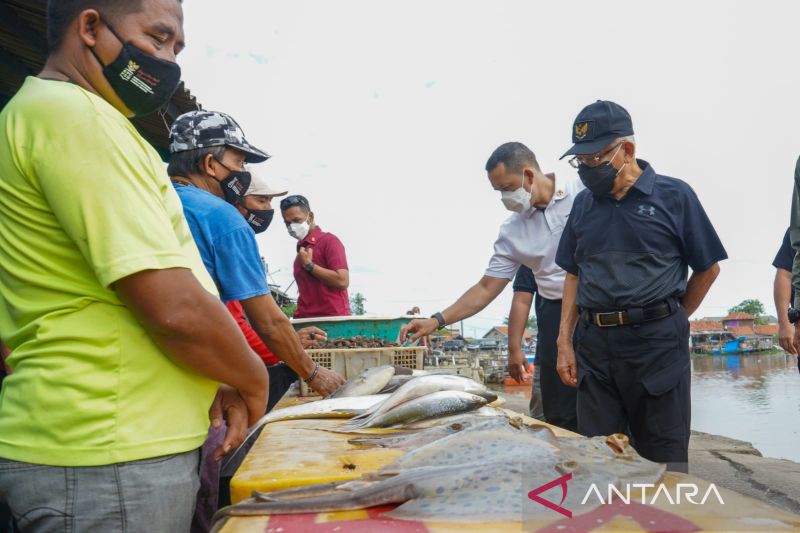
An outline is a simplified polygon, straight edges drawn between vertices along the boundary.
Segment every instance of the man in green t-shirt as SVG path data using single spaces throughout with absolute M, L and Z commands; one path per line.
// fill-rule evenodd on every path
M 180 0 L 62 0 L 47 3 L 49 56 L 40 76 L 29 78 L 0 114 L 0 335 L 11 351 L 6 363 L 14 371 L 4 380 L 0 396 L 0 501 L 7 501 L 21 531 L 117 531 L 146 529 L 156 531 L 188 531 L 198 484 L 199 449 L 206 437 L 209 420 L 217 427 L 225 417 L 230 429 L 217 457 L 241 443 L 246 427 L 264 413 L 268 387 L 267 372 L 218 298 L 213 281 L 208 276 L 160 158 L 126 118 L 151 112 L 167 103 L 181 77 L 175 58 L 183 46 L 182 12 Z

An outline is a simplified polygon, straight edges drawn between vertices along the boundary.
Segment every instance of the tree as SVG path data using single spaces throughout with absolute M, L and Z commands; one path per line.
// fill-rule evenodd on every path
M 289 304 L 281 307 L 281 309 L 286 316 L 290 318 L 292 318 L 297 309 L 297 303 L 293 302 Z
M 758 299 L 744 299 L 742 302 L 728 310 L 729 313 L 742 312 L 750 314 L 755 317 L 759 317 L 765 313 L 764 305 Z
M 538 323 L 535 315 L 530 316 L 526 324 L 526 329 L 532 330 L 534 331 L 538 331 Z M 504 325 L 508 326 L 509 322 L 509 316 L 504 317 Z
M 364 295 L 359 292 L 353 295 L 350 299 L 351 310 L 354 315 L 364 315 L 366 312 L 364 304 L 367 300 Z
M 757 299 L 744 299 L 742 302 L 728 310 L 729 313 L 742 312 L 755 316 L 755 324 L 767 324 L 767 319 L 761 316 L 765 313 L 764 305 Z

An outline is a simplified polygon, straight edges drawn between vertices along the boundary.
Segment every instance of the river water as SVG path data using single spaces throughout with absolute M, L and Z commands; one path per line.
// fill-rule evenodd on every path
M 692 429 L 699 431 L 751 442 L 764 456 L 789 459 L 800 463 L 800 374 L 795 356 L 782 352 L 741 355 L 711 356 L 692 356 Z M 529 387 L 493 385 L 508 399 L 509 408 L 527 413 L 527 402 L 530 397 Z
M 695 356 L 692 362 L 692 429 L 699 431 L 721 435 L 750 442 L 765 456 L 789 459 L 800 462 L 800 377 L 795 356 L 780 352 L 767 354 L 708 356 Z

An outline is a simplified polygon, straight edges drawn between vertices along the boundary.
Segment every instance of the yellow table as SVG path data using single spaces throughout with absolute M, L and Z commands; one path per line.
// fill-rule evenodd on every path
M 231 483 L 231 499 L 235 503 L 250 496 L 253 490 L 270 491 L 312 484 L 348 480 L 360 477 L 362 473 L 378 470 L 404 454 L 402 450 L 358 447 L 347 443 L 348 435 L 323 431 L 321 429 L 334 429 L 344 422 L 340 419 L 313 419 L 284 421 L 266 425 L 264 430 L 242 463 Z
M 249 496 L 254 489 L 266 491 L 323 482 L 358 478 L 362 473 L 377 470 L 404 453 L 398 450 L 361 448 L 346 443 L 351 436 L 311 428 L 333 429 L 344 421 L 333 419 L 287 421 L 268 424 L 230 484 L 234 503 Z M 552 519 L 530 524 L 529 531 L 661 531 L 682 529 L 686 531 L 800 531 L 800 517 L 764 503 L 725 489 L 716 487 L 725 504 L 721 506 L 713 496 L 703 505 L 670 505 L 665 498 L 659 499 L 656 505 L 604 505 L 589 513 L 569 519 L 554 513 Z M 223 529 L 224 533 L 266 532 L 275 533 L 371 533 L 375 532 L 402 533 L 420 532 L 449 533 L 520 532 L 521 523 L 478 523 L 472 524 L 394 520 L 381 515 L 392 507 L 384 507 L 365 510 L 330 513 L 231 518 Z M 710 483 L 691 476 L 669 472 L 663 482 L 674 496 L 677 483 L 696 483 L 702 498 Z M 553 429 L 560 438 L 576 435 L 557 428 Z M 523 417 L 528 423 L 541 423 L 527 417 Z

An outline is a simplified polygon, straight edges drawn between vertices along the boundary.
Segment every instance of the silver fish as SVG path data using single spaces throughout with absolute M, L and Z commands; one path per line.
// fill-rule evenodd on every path
M 363 371 L 356 376 L 348 380 L 338 389 L 326 398 L 349 397 L 369 395 L 379 393 L 389 382 L 395 376 L 395 368 L 391 365 L 384 365 L 367 369 Z
M 395 374 L 395 376 L 391 378 L 384 388 L 379 391 L 381 393 L 389 393 L 393 392 L 416 376 L 410 374 L 404 375 L 399 375 Z
M 502 427 L 508 425 L 508 421 L 500 418 L 488 418 L 476 416 L 478 417 L 468 417 L 462 422 L 453 422 L 415 431 L 405 431 L 398 434 L 374 434 L 367 436 L 362 436 L 349 439 L 348 443 L 355 445 L 367 447 L 393 448 L 408 451 L 413 450 L 442 438 L 467 429 L 477 427 Z
M 463 376 L 449 375 L 423 375 L 410 380 L 401 386 L 382 403 L 357 416 L 350 422 L 344 425 L 348 428 L 365 427 L 371 427 L 371 421 L 398 406 L 404 403 L 428 394 L 441 391 L 460 391 L 483 396 L 491 402 L 497 397 L 483 385 Z
M 540 439 L 552 445 L 557 445 L 557 439 L 551 430 L 544 426 L 532 428 L 525 426 L 515 426 L 515 421 L 502 417 L 494 417 L 476 416 L 469 413 L 446 418 L 455 419 L 448 423 L 414 431 L 405 431 L 395 434 L 374 434 L 357 437 L 347 440 L 351 444 L 367 447 L 393 448 L 410 451 L 445 437 L 459 432 L 476 429 L 505 429 L 512 427 L 524 432 L 529 436 Z
M 400 425 L 425 419 L 451 415 L 476 409 L 486 404 L 487 400 L 480 396 L 460 391 L 445 390 L 431 393 L 414 399 L 399 405 L 389 411 L 376 415 L 364 421 L 361 427 L 386 427 Z
M 405 424 L 401 427 L 392 428 L 392 433 L 387 435 L 383 429 L 365 428 L 350 428 L 341 426 L 336 428 L 313 428 L 314 430 L 340 434 L 379 437 L 388 437 L 404 435 L 410 435 L 418 431 L 454 423 L 468 422 L 472 419 L 478 419 L 483 420 L 491 418 L 496 418 L 508 420 L 509 418 L 505 411 L 489 406 L 484 406 L 472 411 L 446 416 L 421 420 L 414 422 Z
M 434 427 L 439 425 L 462 421 L 466 417 L 482 417 L 487 418 L 494 417 L 507 419 L 508 417 L 505 411 L 487 405 L 467 413 L 462 413 L 440 418 L 423 420 L 405 425 L 402 429 L 404 431 L 409 431 Z
M 242 444 L 224 459 L 223 468 L 229 464 L 251 438 L 257 434 L 258 430 L 266 424 L 283 420 L 317 418 L 349 418 L 385 400 L 389 395 L 383 394 L 318 400 L 279 409 L 274 409 L 260 418 L 249 430 Z

